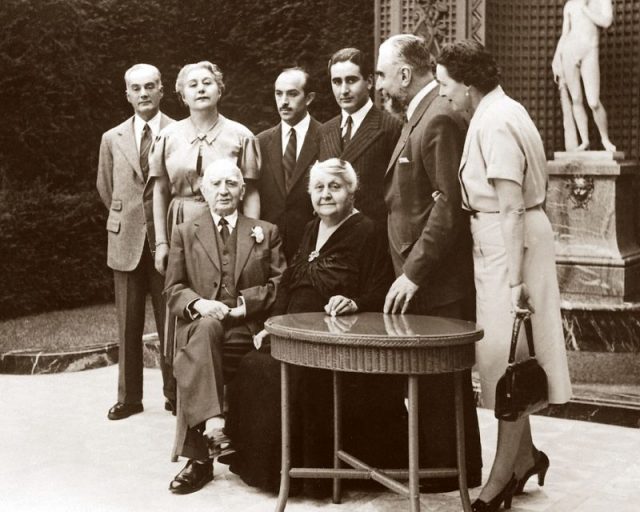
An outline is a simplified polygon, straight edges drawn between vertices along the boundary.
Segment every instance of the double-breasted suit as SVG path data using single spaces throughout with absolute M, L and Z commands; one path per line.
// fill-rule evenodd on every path
M 313 218 L 313 210 L 308 192 L 309 169 L 318 158 L 318 136 L 320 123 L 312 118 L 297 160 L 292 178 L 287 183 L 282 163 L 283 159 L 282 136 L 283 122 L 262 132 L 257 136 L 262 157 L 262 164 L 258 186 L 261 202 L 261 218 L 278 226 L 283 242 L 284 252 L 287 262 L 291 262 L 301 242 L 305 226 Z
M 473 298 L 473 277 L 471 244 L 468 215 L 461 208 L 461 191 L 457 173 L 465 138 L 466 124 L 463 118 L 452 110 L 448 101 L 439 96 L 437 86 L 421 100 L 405 125 L 388 165 L 385 177 L 385 199 L 389 210 L 388 225 L 389 244 L 396 276 L 403 274 L 420 287 L 409 305 L 408 312 L 428 315 L 469 318 L 469 306 Z M 421 464 L 436 467 L 456 464 L 455 446 L 454 383 L 450 374 L 421 377 L 420 392 Z M 481 475 L 480 439 L 469 370 L 464 378 L 464 400 L 466 457 L 470 486 L 480 485 Z M 432 482 L 432 489 L 440 491 L 458 487 L 453 478 L 450 482 Z
M 384 199 L 384 176 L 388 163 L 401 131 L 402 123 L 392 116 L 376 107 L 372 106 L 351 140 L 343 147 L 341 128 L 341 114 L 322 125 L 320 132 L 320 141 L 319 160 L 323 161 L 329 158 L 338 157 L 351 163 L 359 178 L 359 186 L 355 196 L 355 207 L 379 226 L 386 226 L 387 216 L 387 211 Z
M 225 246 L 213 221 L 212 214 L 208 211 L 196 219 L 176 226 L 173 233 L 167 270 L 165 291 L 168 308 L 177 318 L 174 370 L 178 392 L 177 454 L 201 461 L 207 454 L 204 440 L 194 429 L 208 419 L 222 413 L 225 374 L 232 373 L 225 366 L 230 349 L 237 355 L 238 348 L 245 353 L 251 349 L 251 336 L 260 330 L 275 300 L 278 283 L 286 266 L 277 227 L 267 222 L 239 215 L 234 233 Z M 188 309 L 189 305 L 199 299 L 220 300 L 225 274 L 233 274 L 232 288 L 245 304 L 246 314 L 242 319 L 226 319 L 222 322 L 212 317 L 193 318 Z M 234 243 L 231 260 L 226 256 L 224 249 Z
M 114 270 L 116 305 L 120 336 L 118 401 L 124 403 L 139 403 L 142 398 L 142 336 L 144 328 L 145 300 L 148 291 L 151 295 L 159 337 L 163 344 L 164 306 L 162 295 L 164 278 L 155 271 L 151 249 L 154 245 L 152 202 L 152 182 L 145 177 L 141 168 L 139 152 L 134 133 L 134 116 L 103 134 L 100 149 L 96 184 L 101 200 L 109 211 L 106 227 L 108 234 L 107 265 Z M 164 395 L 173 401 L 175 393 L 169 368 L 163 363 Z M 174 121 L 169 117 L 161 113 L 160 129 Z

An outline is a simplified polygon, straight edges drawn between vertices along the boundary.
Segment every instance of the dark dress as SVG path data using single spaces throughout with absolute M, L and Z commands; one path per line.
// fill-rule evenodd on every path
M 316 258 L 309 258 L 316 245 L 319 218 L 308 223 L 301 245 L 292 264 L 284 273 L 272 315 L 303 312 L 321 312 L 331 296 L 339 294 L 354 299 L 360 311 L 381 311 L 386 293 L 393 279 L 393 272 L 384 236 L 371 220 L 357 212 L 344 222 L 328 239 Z M 226 430 L 237 452 L 226 461 L 247 484 L 277 493 L 280 478 L 280 363 L 270 356 L 266 346 L 245 356 L 227 393 L 229 409 L 226 421 Z M 393 376 L 375 376 L 359 374 L 343 374 L 343 411 L 344 449 L 376 467 L 400 467 L 406 464 L 406 412 L 403 405 L 404 379 Z M 331 371 L 291 366 L 292 430 L 292 464 L 296 467 L 332 467 L 333 455 Z M 328 494 L 331 480 L 293 479 L 292 492 L 299 492 L 304 484 L 304 493 L 317 497 Z M 338 318 L 347 322 L 357 321 L 357 314 Z

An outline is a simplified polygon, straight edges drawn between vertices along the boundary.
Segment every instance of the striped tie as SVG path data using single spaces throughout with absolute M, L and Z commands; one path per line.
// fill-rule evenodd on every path
M 152 141 L 151 130 L 148 124 L 149 123 L 145 123 L 142 133 L 142 139 L 141 137 L 139 156 L 140 165 L 145 181 L 146 181 L 148 177 L 149 169 L 148 157 Z
M 296 164 L 296 157 L 297 143 L 296 132 L 294 128 L 291 128 L 289 138 L 283 158 L 283 167 L 285 174 L 285 181 L 288 187 L 288 185 L 293 176 Z

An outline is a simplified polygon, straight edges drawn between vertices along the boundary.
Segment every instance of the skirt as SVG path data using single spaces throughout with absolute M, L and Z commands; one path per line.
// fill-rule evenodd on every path
M 496 384 L 507 367 L 514 316 L 510 313 L 511 305 L 506 251 L 500 223 L 500 214 L 478 213 L 471 220 L 475 281 L 477 297 L 476 302 L 477 323 L 484 329 L 484 338 L 476 344 L 476 358 L 481 381 L 481 399 L 483 407 L 494 408 Z M 524 219 L 525 231 L 525 245 L 523 279 L 529 291 L 532 305 L 535 310 L 531 317 L 535 350 L 538 361 L 547 374 L 549 389 L 549 402 L 553 404 L 565 403 L 572 397 L 560 308 L 560 297 L 556 273 L 553 232 L 547 216 L 541 208 L 526 210 Z M 525 358 L 528 352 L 522 328 L 517 351 L 518 359 Z

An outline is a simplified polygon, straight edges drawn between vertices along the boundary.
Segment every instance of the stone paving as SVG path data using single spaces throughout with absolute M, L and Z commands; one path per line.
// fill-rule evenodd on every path
M 174 420 L 163 408 L 160 371 L 156 369 L 145 369 L 145 412 L 117 422 L 107 421 L 106 414 L 116 397 L 117 366 L 101 369 L 36 376 L 0 375 L 0 512 L 53 512 L 268 512 L 274 509 L 276 499 L 247 486 L 222 465 L 215 465 L 216 479 L 200 491 L 189 496 L 173 496 L 166 488 L 183 463 L 170 463 L 169 454 L 173 438 Z M 628 512 L 640 510 L 640 430 L 585 422 L 544 417 L 533 417 L 534 434 L 540 447 L 550 456 L 551 464 L 545 487 L 540 489 L 532 478 L 524 495 L 514 500 L 512 512 L 574 511 L 589 512 Z M 303 499 L 291 499 L 286 511 L 301 512 L 320 510 L 328 512 L 390 512 L 408 510 L 406 499 L 384 492 L 346 492 L 342 505 Z M 491 411 L 480 409 L 479 413 L 486 475 L 494 450 L 496 427 Z M 421 495 L 422 509 L 435 512 L 461 511 L 457 493 Z M 471 491 L 472 500 L 480 490 Z

